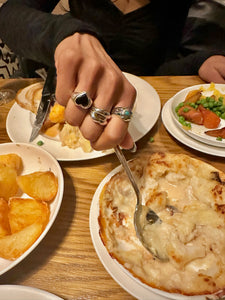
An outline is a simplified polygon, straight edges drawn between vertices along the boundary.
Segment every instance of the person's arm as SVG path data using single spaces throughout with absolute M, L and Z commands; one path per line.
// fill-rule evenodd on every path
M 97 109 L 105 110 L 109 113 L 116 107 L 121 107 L 128 111 L 133 108 L 134 103 L 136 96 L 135 88 L 131 85 L 122 72 L 109 56 L 100 42 L 95 30 L 85 23 L 72 17 L 69 13 L 62 15 L 53 15 L 49 13 L 53 7 L 48 4 L 49 0 L 44 1 L 36 0 L 8 0 L 7 4 L 4 5 L 0 11 L 0 35 L 14 51 L 25 57 L 50 65 L 55 64 L 57 72 L 56 99 L 59 103 L 65 106 L 65 120 L 72 125 L 79 127 L 84 137 L 91 141 L 92 147 L 97 150 L 102 150 L 112 148 L 119 145 L 127 149 L 132 148 L 134 143 L 132 138 L 128 132 L 128 122 L 125 122 L 120 116 L 113 114 L 104 126 L 95 122 L 96 120 L 91 117 L 88 109 L 82 109 L 76 106 L 71 98 L 72 92 L 87 92 Z M 53 1 L 55 6 L 57 1 Z
M 219 0 L 196 0 L 190 10 L 185 26 L 178 57 L 177 59 L 170 60 L 161 65 L 155 74 L 160 75 L 195 75 L 199 74 L 203 80 L 208 81 L 224 82 L 225 78 L 225 17 L 224 19 L 225 11 L 225 5 Z
M 54 15 L 50 13 L 59 1 L 55 0 L 8 0 L 0 9 L 0 37 L 14 52 L 23 57 L 48 65 L 54 65 L 54 53 L 57 46 L 63 39 L 77 32 L 85 33 L 89 33 L 95 36 L 99 36 L 96 30 L 89 25 L 75 18 L 69 13 L 62 15 Z

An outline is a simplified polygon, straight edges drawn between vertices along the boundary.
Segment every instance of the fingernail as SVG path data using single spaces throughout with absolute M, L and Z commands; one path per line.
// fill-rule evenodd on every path
M 137 151 L 137 147 L 135 142 L 134 141 L 133 147 L 131 149 L 127 149 L 131 152 L 134 153 Z

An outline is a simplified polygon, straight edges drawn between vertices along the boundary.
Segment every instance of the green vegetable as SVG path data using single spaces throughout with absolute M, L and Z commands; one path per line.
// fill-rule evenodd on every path
M 150 137 L 149 142 L 152 142 L 150 143 L 154 142 L 154 137 Z
M 45 143 L 44 142 L 40 140 L 40 141 L 37 142 L 38 147 L 39 146 L 41 146 Z
M 222 141 L 222 137 L 219 137 L 219 135 L 216 139 L 216 140 L 221 141 Z

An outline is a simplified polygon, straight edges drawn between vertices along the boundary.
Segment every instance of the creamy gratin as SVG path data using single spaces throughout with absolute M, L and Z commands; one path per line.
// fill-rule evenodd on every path
M 126 174 L 122 171 L 113 176 L 105 186 L 100 197 L 99 225 L 101 238 L 110 255 L 114 258 L 135 276 L 148 285 L 164 291 L 189 295 L 211 294 L 225 287 L 225 174 L 208 164 L 204 162 L 182 154 L 156 153 L 150 156 L 141 157 L 130 162 L 130 166 L 141 190 L 144 204 L 151 207 L 162 219 L 162 224 L 144 225 L 143 234 L 146 240 L 155 245 L 160 253 L 170 259 L 163 262 L 156 259 L 146 250 L 138 239 L 136 235 L 133 223 L 133 216 L 136 203 L 135 194 Z

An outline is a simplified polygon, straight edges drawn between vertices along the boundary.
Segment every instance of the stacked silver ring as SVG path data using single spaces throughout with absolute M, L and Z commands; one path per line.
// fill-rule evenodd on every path
M 103 109 L 98 108 L 94 106 L 92 106 L 90 110 L 90 115 L 94 122 L 99 124 L 103 126 L 107 124 L 108 121 L 111 117 L 110 113 L 107 111 Z
M 84 92 L 73 92 L 71 96 L 71 98 L 75 104 L 75 105 L 80 107 L 84 109 L 89 109 L 92 105 L 93 102 L 91 98 L 89 97 L 88 96 L 87 92 L 83 91 Z
M 130 108 L 126 107 L 117 107 L 113 108 L 113 109 L 111 113 L 118 116 L 123 120 L 126 122 L 129 122 L 130 121 L 132 116 L 132 112 Z

